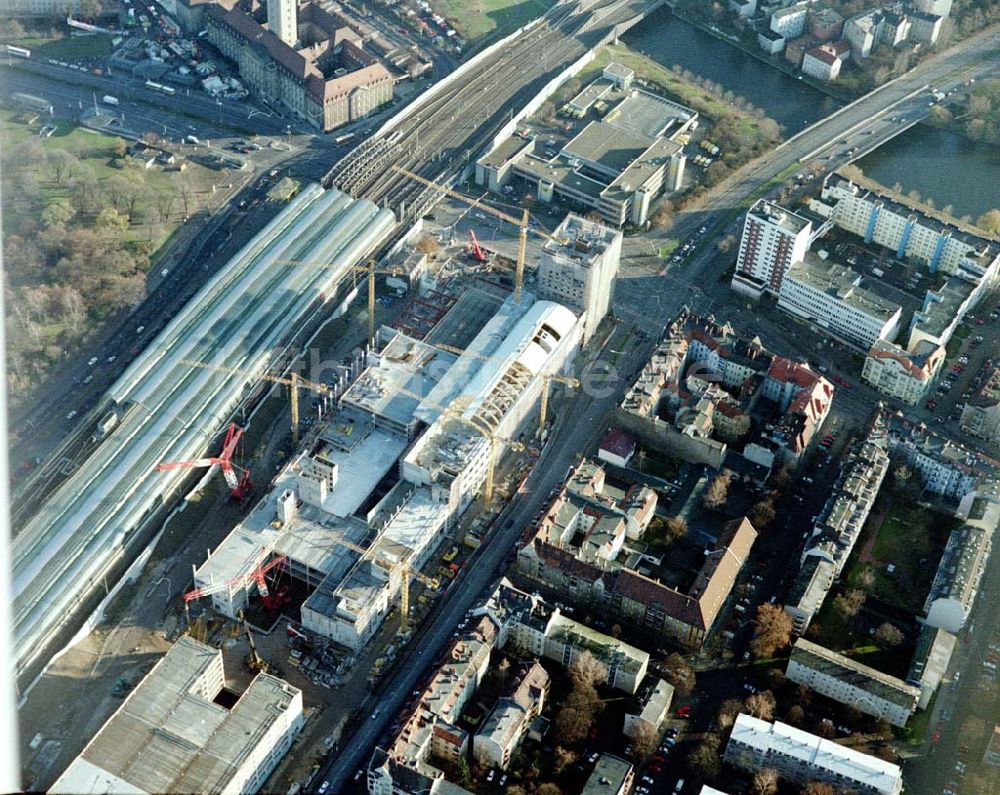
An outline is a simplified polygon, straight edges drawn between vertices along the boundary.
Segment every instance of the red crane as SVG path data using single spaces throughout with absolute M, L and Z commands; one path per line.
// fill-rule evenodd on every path
M 473 259 L 479 262 L 486 262 L 488 259 L 488 255 L 480 245 L 473 229 L 469 229 L 470 243 L 468 253 Z
M 248 498 L 253 487 L 249 470 L 239 467 L 232 462 L 232 458 L 237 446 L 245 431 L 234 423 L 230 423 L 219 456 L 203 458 L 188 461 L 164 462 L 157 465 L 156 471 L 164 471 L 205 467 L 219 465 L 222 471 L 233 498 L 242 502 Z M 237 476 L 235 469 L 239 469 L 241 474 Z
M 231 591 L 246 587 L 250 580 L 256 582 L 258 590 L 265 607 L 269 610 L 275 609 L 288 602 L 287 593 L 287 588 L 279 590 L 277 594 L 272 595 L 268 587 L 266 575 L 273 570 L 284 566 L 288 561 L 287 556 L 278 556 L 265 563 L 256 565 L 249 573 L 239 575 L 227 581 L 191 590 L 184 594 L 185 611 L 190 602 L 203 597 L 225 590 Z

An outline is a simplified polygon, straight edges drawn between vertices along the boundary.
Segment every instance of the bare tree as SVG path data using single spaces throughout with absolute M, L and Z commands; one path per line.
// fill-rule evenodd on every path
M 647 758 L 652 754 L 656 747 L 658 737 L 655 731 L 649 724 L 644 721 L 639 721 L 635 726 L 631 739 L 633 761 L 638 763 Z
M 861 589 L 848 589 L 850 590 L 836 596 L 833 603 L 833 607 L 842 617 L 846 621 L 853 619 L 860 611 L 866 600 L 866 594 Z
M 758 607 L 756 618 L 757 626 L 755 635 L 750 644 L 751 653 L 757 658 L 771 657 L 776 651 L 785 647 L 791 642 L 792 623 L 791 619 L 781 606 L 769 604 L 763 604 Z
M 737 716 L 742 712 L 744 706 L 742 701 L 738 699 L 728 699 L 721 704 L 717 715 L 716 722 L 721 729 L 728 729 L 733 725 Z
M 904 639 L 904 634 L 895 626 L 888 622 L 884 622 L 877 629 L 874 637 L 879 646 L 887 649 L 895 647 L 901 644 Z
M 762 529 L 771 523 L 776 517 L 776 511 L 772 499 L 765 499 L 756 503 L 752 508 L 749 514 L 749 519 L 756 529 Z
M 585 685 L 592 688 L 606 682 L 608 678 L 608 669 L 603 663 L 596 659 L 590 651 L 585 650 L 570 664 L 568 671 L 575 687 Z
M 835 791 L 833 786 L 827 782 L 811 781 L 804 785 L 801 791 L 801 795 L 835 795 Z
M 713 479 L 706 490 L 703 500 L 703 504 L 706 508 L 714 510 L 722 508 L 725 504 L 728 497 L 728 493 L 732 477 L 732 473 L 728 470 L 722 470 Z
M 79 166 L 79 161 L 75 156 L 64 150 L 60 149 L 49 152 L 46 156 L 46 163 L 53 177 L 57 184 L 61 184 L 64 177 L 68 176 L 75 169 Z
M 775 697 L 771 691 L 764 691 L 749 695 L 744 703 L 745 709 L 748 713 L 761 720 L 769 721 L 773 720 L 776 703 Z
M 680 539 L 686 534 L 688 527 L 686 520 L 680 516 L 674 516 L 667 518 L 664 524 L 664 535 L 667 543 L 672 543 Z
M 805 714 L 803 707 L 795 703 L 788 711 L 785 718 L 786 722 L 793 726 L 801 726 L 804 720 Z
M 752 795 L 773 795 L 777 792 L 778 786 L 778 779 L 777 770 L 770 768 L 764 768 L 754 773 L 751 782 L 751 791 Z
M 668 655 L 664 661 L 664 678 L 674 689 L 676 695 L 681 696 L 690 694 L 694 689 L 696 681 L 696 675 L 694 669 L 681 654 L 675 652 Z
M 688 760 L 692 772 L 701 779 L 711 779 L 718 775 L 721 769 L 720 747 L 721 739 L 718 735 L 708 734 L 691 753 Z

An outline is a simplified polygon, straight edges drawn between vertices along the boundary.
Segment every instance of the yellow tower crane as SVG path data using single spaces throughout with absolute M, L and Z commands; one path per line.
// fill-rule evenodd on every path
M 482 202 L 478 199 L 471 198 L 399 166 L 393 165 L 393 170 L 417 182 L 446 195 L 515 225 L 519 228 L 518 256 L 516 261 L 514 294 L 516 303 L 520 303 L 523 284 L 527 237 L 530 217 L 528 210 L 524 209 L 520 219 L 496 209 Z M 565 245 L 567 241 L 556 237 L 541 230 L 535 230 L 538 235 L 549 240 Z
M 249 370 L 218 365 L 187 359 L 181 359 L 180 363 L 200 368 L 228 374 L 243 375 L 254 375 L 260 379 L 290 387 L 291 409 L 291 424 L 293 444 L 298 445 L 300 436 L 299 407 L 298 393 L 300 388 L 308 389 L 321 394 L 330 394 L 330 387 L 310 381 L 293 372 L 287 378 L 268 374 L 254 374 Z
M 437 590 L 440 585 L 439 580 L 425 576 L 421 572 L 411 569 L 408 557 L 401 562 L 395 563 L 384 558 L 378 558 L 376 562 L 390 572 L 398 570 L 400 575 L 400 601 L 401 627 L 405 632 L 409 627 L 409 581 L 411 576 L 429 588 Z M 334 543 L 359 553 L 363 559 L 367 559 L 373 551 L 374 547 L 363 547 L 340 537 L 326 536 Z M 295 520 L 310 529 L 314 529 L 329 533 L 329 529 L 300 517 Z

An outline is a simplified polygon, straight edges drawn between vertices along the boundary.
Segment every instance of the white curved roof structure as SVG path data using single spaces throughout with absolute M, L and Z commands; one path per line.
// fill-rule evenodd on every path
M 189 459 L 205 454 L 257 375 L 264 372 L 298 323 L 334 294 L 341 279 L 388 234 L 396 222 L 391 212 L 333 190 L 325 191 L 315 185 L 305 189 L 211 279 L 110 388 L 109 395 L 123 412 L 122 420 L 73 476 L 66 480 L 18 535 L 13 543 L 15 632 L 18 673 L 39 657 L 61 629 L 72 621 L 80 604 L 114 564 L 129 554 L 129 545 L 186 478 L 186 471 L 155 472 L 160 461 Z M 242 370 L 240 375 L 195 368 L 180 362 L 185 358 Z M 289 266 L 288 261 L 309 262 L 312 266 Z

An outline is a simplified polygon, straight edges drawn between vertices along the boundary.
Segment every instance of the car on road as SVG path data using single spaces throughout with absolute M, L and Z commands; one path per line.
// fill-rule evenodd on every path
M 136 334 L 142 334 L 145 330 L 145 325 L 141 325 L 136 328 Z
M 371 719 L 374 720 L 379 716 L 380 712 L 380 708 L 376 708 L 371 714 Z
M 66 418 L 67 420 L 71 420 L 75 418 L 77 415 L 77 411 L 75 410 L 71 410 L 71 411 L 67 413 Z
M 112 363 L 116 360 L 117 356 L 118 355 L 110 355 L 106 360 L 108 364 Z
M 329 781 L 323 781 L 319 788 L 317 790 L 317 795 L 323 795 L 329 790 L 330 786 Z
M 99 359 L 95 356 L 90 358 L 88 362 L 88 366 L 92 366 L 96 364 Z
M 492 783 L 496 776 L 496 772 L 495 769 L 490 769 L 487 775 L 486 780 L 488 783 Z

